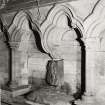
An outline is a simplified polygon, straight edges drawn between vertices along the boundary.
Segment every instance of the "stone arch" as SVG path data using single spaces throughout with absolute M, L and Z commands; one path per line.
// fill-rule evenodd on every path
M 105 22 L 105 11 L 104 13 L 105 9 L 105 4 L 104 6 L 105 2 L 104 0 L 100 0 L 94 8 L 93 12 L 92 12 L 89 16 L 84 22 L 84 28 L 86 36 L 83 37 L 85 38 L 89 38 L 94 37 L 92 38 L 96 37 L 99 37 L 101 31 L 102 32 L 104 30 Z
M 41 32 L 38 24 L 36 23 L 38 22 L 33 22 L 31 18 L 30 13 L 26 11 L 20 11 L 20 12 L 16 14 L 11 25 L 10 26 L 8 30 L 9 34 L 9 42 L 13 42 L 11 43 L 15 42 L 17 47 L 21 46 L 22 42 L 32 40 L 31 43 L 32 41 L 35 48 L 36 50 L 38 46 L 36 44 L 36 40 L 37 40 L 35 36 L 34 31 L 36 31 L 40 38 L 41 34 Z M 40 51 L 40 48 L 39 49 Z
M 84 22 L 84 28 L 85 32 L 84 39 L 86 47 L 86 90 L 88 95 L 93 95 L 100 96 L 97 98 L 104 98 L 105 101 L 105 99 L 104 94 L 105 96 L 105 90 L 102 89 L 105 88 L 104 82 L 102 81 L 105 81 L 105 69 L 104 65 L 105 61 L 105 47 L 104 49 L 105 43 L 105 36 L 104 38 L 105 28 L 105 0 L 99 0 L 95 6 L 91 14 L 88 16 Z
M 42 59 L 41 56 L 43 56 L 47 58 L 47 56 L 41 53 L 40 50 L 41 50 L 37 44 L 36 42 L 39 41 L 40 44 L 40 40 L 36 38 L 39 38 L 41 34 L 41 33 L 40 29 L 37 23 L 33 22 L 29 13 L 30 12 L 24 11 L 19 11 L 21 12 L 17 13 L 13 20 L 13 21 L 8 30 L 9 34 L 9 39 L 8 41 L 10 45 L 11 57 L 11 67 L 12 73 L 10 74 L 14 76 L 11 77 L 13 82 L 14 86 L 15 84 L 22 85 L 27 85 L 29 81 L 29 76 L 31 76 L 33 75 L 32 72 L 37 69 L 35 67 L 36 65 L 38 69 L 40 65 L 37 64 L 39 64 L 42 62 L 38 63 L 36 59 L 40 58 L 40 62 Z M 43 69 L 45 65 L 44 64 L 46 63 L 43 63 L 42 70 Z M 30 65 L 34 65 L 34 68 L 30 66 Z
M 81 88 L 80 85 L 81 85 L 80 80 L 81 82 L 81 52 L 80 41 L 82 37 L 84 33 L 84 29 L 82 23 L 82 21 L 76 16 L 75 12 L 71 6 L 72 5 L 66 4 L 60 4 L 62 5 L 57 5 L 52 9 L 51 10 L 48 15 L 47 19 L 45 20 L 41 26 L 42 38 L 41 36 L 42 41 L 42 44 L 44 49 L 52 58 L 53 59 L 64 59 L 64 75 L 68 78 L 64 78 L 67 83 L 71 86 L 72 90 L 73 94 L 74 93 L 78 90 L 76 90 L 78 87 Z M 79 36 L 76 34 L 78 34 L 79 31 Z M 76 85 L 79 84 L 78 86 Z M 77 41 L 78 39 L 79 41 Z M 78 67 L 78 71 L 77 69 Z M 68 77 L 67 75 L 68 73 Z M 78 29 L 78 32 L 77 31 Z
M 66 25 L 69 23 L 65 22 L 65 18 L 67 22 L 69 18 L 69 21 L 71 22 L 69 22 L 72 28 L 73 29 L 77 28 L 79 31 L 81 35 L 80 37 L 82 37 L 84 32 L 84 29 L 82 24 L 83 24 L 81 20 L 76 16 L 75 12 L 72 7 L 72 6 L 68 4 L 63 4 L 65 5 L 58 5 L 53 8 L 48 15 L 47 19 L 45 20 L 41 27 L 42 35 L 42 43 L 44 50 L 48 53 L 49 53 L 48 49 L 48 45 L 47 45 L 48 43 L 46 41 L 47 36 L 49 36 L 49 32 L 54 29 L 54 27 L 58 25 L 58 28 L 61 24 L 62 22 L 63 26 L 62 24 L 63 28 L 65 28 L 68 30 L 65 30 L 62 32 L 61 33 L 62 35 L 64 31 L 64 33 L 68 33 L 70 28 L 70 27 Z M 64 19 L 64 23 L 63 21 L 59 21 L 60 18 L 63 18 Z M 75 37 L 75 38 L 76 39 L 78 36 Z

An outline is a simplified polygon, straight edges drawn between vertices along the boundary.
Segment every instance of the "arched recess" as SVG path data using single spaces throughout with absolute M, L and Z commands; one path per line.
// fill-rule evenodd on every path
M 13 85 L 17 85 L 19 86 L 24 85 L 28 85 L 29 81 L 29 76 L 32 76 L 33 74 L 33 72 L 41 72 L 42 69 L 43 74 L 38 73 L 40 74 L 38 76 L 42 78 L 41 75 L 42 77 L 45 73 L 45 65 L 46 61 L 48 58 L 48 56 L 40 52 L 44 52 L 44 51 L 41 45 L 41 40 L 40 38 L 41 32 L 39 28 L 40 28 L 37 23 L 38 22 L 34 23 L 32 21 L 29 13 L 25 11 L 19 11 L 21 12 L 17 13 L 13 20 L 13 21 L 8 30 L 9 34 L 9 41 L 11 52 L 11 68 L 12 72 L 11 74 L 12 76 L 11 81 Z M 41 70 L 38 69 L 42 68 L 41 69 Z M 37 75 L 38 74 L 34 75 L 37 76 Z
M 42 44 L 45 51 L 49 53 L 47 46 L 48 47 L 46 40 L 47 40 L 46 36 L 47 37 L 49 33 L 48 34 L 49 30 L 53 30 L 54 26 L 58 25 L 60 26 L 61 24 L 61 27 L 66 28 L 67 28 L 67 24 L 69 23 L 64 23 L 68 17 L 69 20 L 72 28 L 76 28 L 80 31 L 81 35 L 80 37 L 82 37 L 82 36 L 84 32 L 82 31 L 84 31 L 83 27 L 82 22 L 76 15 L 74 9 L 73 11 L 73 7 L 70 6 L 72 5 L 66 4 L 64 5 L 58 5 L 53 8 L 49 13 L 47 18 L 43 23 L 41 27 L 42 37 L 41 36 L 42 40 Z M 65 19 L 64 18 L 64 22 L 61 20 L 61 21 L 59 20 L 62 15 Z M 58 22 L 60 23 L 57 23 Z
M 81 39 L 84 33 L 83 24 L 82 26 L 82 21 L 76 16 L 75 12 L 71 6 L 72 5 L 67 4 L 63 4 L 61 5 L 57 5 L 52 9 L 51 10 L 48 15 L 47 19 L 45 20 L 41 26 L 41 29 L 42 35 L 41 39 L 44 50 L 50 55 L 52 59 L 64 59 L 64 79 L 69 85 L 73 93 L 77 92 L 77 88 L 80 88 L 81 72 L 81 47 L 79 46 L 83 45 L 83 43 Z M 79 87 L 76 85 L 79 84 Z M 77 69 L 78 67 L 78 71 Z
M 89 95 L 94 95 L 98 96 L 103 99 L 103 97 L 105 101 L 105 89 L 104 91 L 105 85 L 104 86 L 105 76 L 105 66 L 104 68 L 105 60 L 105 47 L 104 49 L 105 43 L 105 13 L 105 0 L 100 0 L 96 5 L 94 8 L 93 12 L 90 14 L 84 22 L 84 26 L 85 34 L 84 38 L 86 49 L 86 90 Z

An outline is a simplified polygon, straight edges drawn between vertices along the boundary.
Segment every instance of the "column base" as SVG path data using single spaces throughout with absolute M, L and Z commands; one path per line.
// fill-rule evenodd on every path
M 94 104 L 95 100 L 95 96 L 87 94 L 86 92 L 82 97 L 82 99 L 80 100 L 76 100 L 75 103 L 77 105 L 96 105 Z
M 12 85 L 10 85 L 10 87 L 6 85 L 5 86 L 1 86 L 1 98 L 2 102 L 9 102 L 10 103 L 11 102 L 11 98 L 13 98 L 24 94 L 30 91 L 31 90 L 31 86 L 29 85 L 20 86 L 16 87 L 12 87 Z

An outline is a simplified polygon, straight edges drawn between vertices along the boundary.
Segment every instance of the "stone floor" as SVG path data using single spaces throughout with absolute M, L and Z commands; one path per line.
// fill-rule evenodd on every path
M 54 102 L 55 103 L 51 102 L 49 104 L 47 99 L 46 103 L 33 102 L 34 101 L 25 100 L 25 104 L 24 102 L 24 98 L 20 96 L 18 98 L 17 96 L 14 100 L 13 98 L 13 103 L 1 103 L 1 105 L 105 105 L 105 100 L 102 101 L 102 100 L 94 98 L 95 97 L 86 97 L 85 95 L 85 98 L 81 100 L 78 100 L 80 99 L 73 101 L 75 102 L 71 102 L 71 103 L 67 101 L 69 99 L 66 99 L 66 101 L 64 100 L 65 99 L 56 101 Z M 55 101 L 53 100 L 57 98 L 53 97 L 52 97 L 52 101 Z
M 57 88 L 50 86 L 51 87 L 44 86 L 46 87 L 35 88 L 30 91 L 32 92 L 29 92 L 29 93 L 22 96 L 19 96 L 12 98 L 9 97 L 4 103 L 1 103 L 1 105 L 105 105 L 105 99 L 101 99 L 100 97 L 90 96 L 82 96 L 82 97 L 81 101 L 80 99 L 76 99 L 72 94 L 73 93 L 69 94 L 71 93 L 68 94 L 68 91 L 67 91 Z
M 44 87 L 33 91 L 28 94 L 26 98 L 27 98 L 28 102 L 32 103 L 36 102 L 34 103 L 38 103 L 46 105 L 71 105 L 71 103 L 74 99 L 72 95 L 71 94 L 67 94 L 66 92 L 62 90 L 56 89 L 53 87 L 48 88 L 50 87 Z M 32 105 L 34 105 L 33 103 Z

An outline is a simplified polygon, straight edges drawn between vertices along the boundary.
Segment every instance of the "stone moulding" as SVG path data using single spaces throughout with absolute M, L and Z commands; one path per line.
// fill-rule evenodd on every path
M 22 37 L 21 32 L 22 34 L 21 30 L 24 32 L 22 33 L 26 32 L 27 29 L 27 32 L 30 32 L 29 23 L 27 18 L 27 14 L 22 11 L 18 13 L 15 17 L 11 26 L 10 25 L 8 32 L 9 30 L 9 37 L 10 41 L 17 41 L 15 42 L 21 41 L 21 35 Z
M 84 32 L 84 29 L 82 23 L 82 21 L 76 16 L 75 12 L 71 6 L 72 5 L 66 4 L 62 4 L 64 5 L 57 5 L 52 9 L 51 10 L 47 18 L 43 23 L 41 26 L 42 38 L 41 36 L 42 45 L 44 49 L 46 52 L 51 54 L 52 55 L 53 55 L 53 51 L 55 50 L 51 50 L 54 48 L 51 49 L 51 47 L 58 46 L 63 42 L 61 41 L 65 42 L 61 39 L 65 36 L 68 36 L 64 38 L 68 39 L 69 37 L 71 42 L 76 43 L 76 40 L 77 36 L 74 30 L 74 28 L 76 28 L 80 31 L 81 35 L 81 38 Z M 71 26 L 72 28 L 69 27 L 67 21 L 68 21 L 67 18 L 70 20 L 71 24 Z M 72 35 L 71 38 L 70 38 L 69 34 Z M 65 23 L 64 23 L 62 19 L 64 19 Z M 59 55 L 54 54 L 57 56 Z M 52 42 L 50 41 L 51 39 L 52 41 Z M 55 44 L 55 45 L 52 44 L 56 43 Z M 53 35 L 54 33 L 54 37 Z
M 34 35 L 32 30 L 34 30 L 38 32 L 39 34 L 40 35 L 41 35 L 41 31 L 39 30 L 39 26 L 36 26 L 39 24 L 35 24 L 32 20 L 31 17 L 31 13 L 30 15 L 27 11 L 19 11 L 21 12 L 17 13 L 13 20 L 13 21 L 8 30 L 9 34 L 8 38 L 9 36 L 9 42 L 14 42 L 18 44 L 17 46 L 21 48 L 21 45 L 26 43 L 27 44 L 29 43 L 27 42 L 32 42 L 32 40 L 34 44 L 35 42 Z M 31 23 L 32 27 L 32 29 L 30 29 L 29 23 Z M 36 47 L 35 49 L 37 49 Z

